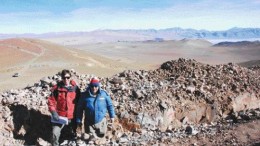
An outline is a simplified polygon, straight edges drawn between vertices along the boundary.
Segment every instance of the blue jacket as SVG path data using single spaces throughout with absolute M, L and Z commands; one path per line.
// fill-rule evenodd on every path
M 95 97 L 91 94 L 90 89 L 88 87 L 86 91 L 82 93 L 77 105 L 76 118 L 76 122 L 78 123 L 82 123 L 83 110 L 85 110 L 85 122 L 90 125 L 98 123 L 106 116 L 107 110 L 111 119 L 115 117 L 114 105 L 113 107 L 112 101 L 110 97 L 106 91 L 101 89 L 102 88 L 99 89 L 97 97 Z

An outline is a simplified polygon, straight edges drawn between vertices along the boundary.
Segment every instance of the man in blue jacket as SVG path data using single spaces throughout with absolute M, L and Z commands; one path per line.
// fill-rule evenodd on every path
M 100 84 L 98 78 L 92 78 L 88 87 L 85 92 L 82 92 L 77 107 L 76 120 L 78 127 L 76 128 L 81 130 L 77 130 L 78 133 L 81 132 L 82 119 L 83 115 L 83 111 L 85 111 L 85 126 L 85 133 L 92 135 L 96 138 L 100 137 L 100 138 L 104 137 L 107 130 L 107 125 L 106 116 L 107 110 L 108 112 L 112 123 L 114 122 L 115 114 L 114 107 L 111 99 L 107 92 L 105 90 L 101 89 Z

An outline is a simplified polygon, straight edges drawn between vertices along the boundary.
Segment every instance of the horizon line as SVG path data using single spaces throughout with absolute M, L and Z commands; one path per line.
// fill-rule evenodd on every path
M 0 35 L 41 35 L 55 33 L 73 33 L 84 32 L 88 33 L 86 32 L 104 31 L 119 31 L 123 30 L 121 31 L 128 30 L 153 30 L 158 31 L 170 29 L 174 29 L 191 30 L 202 31 L 217 32 L 226 31 L 234 29 L 260 29 L 260 27 L 232 27 L 228 29 L 222 30 L 216 30 L 200 29 L 190 28 L 174 27 L 169 27 L 167 28 L 156 29 L 154 28 L 140 29 L 136 28 L 138 29 L 131 29 L 133 28 L 129 29 L 128 28 L 118 29 L 112 29 L 108 28 L 104 29 L 97 29 L 86 31 L 88 30 L 83 31 L 85 30 L 79 31 L 53 31 L 41 33 L 25 32 L 27 33 L 0 33 Z

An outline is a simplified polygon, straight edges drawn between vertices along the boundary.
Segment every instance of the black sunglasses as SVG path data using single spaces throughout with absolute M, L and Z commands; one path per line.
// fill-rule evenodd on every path
M 97 85 L 91 85 L 92 88 L 97 87 L 99 86 Z
M 70 77 L 62 77 L 62 79 L 70 79 Z

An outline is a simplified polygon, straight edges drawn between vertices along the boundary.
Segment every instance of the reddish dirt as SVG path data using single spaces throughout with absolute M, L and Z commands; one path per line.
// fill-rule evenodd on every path
M 0 44 L 3 45 L 16 47 L 18 49 L 23 49 L 27 51 L 35 53 L 39 55 L 41 52 L 42 54 L 42 49 L 35 44 L 29 43 L 29 42 L 22 39 L 7 39 L 5 40 L 0 40 Z
M 0 58 L 1 66 L 0 64 L 1 69 L 0 70 L 3 70 L 3 68 L 9 68 L 20 64 L 21 63 L 28 61 L 34 57 L 32 54 L 30 54 L 23 52 L 18 49 L 13 48 L 15 47 L 9 46 L 0 45 L 0 51 L 1 49 Z

